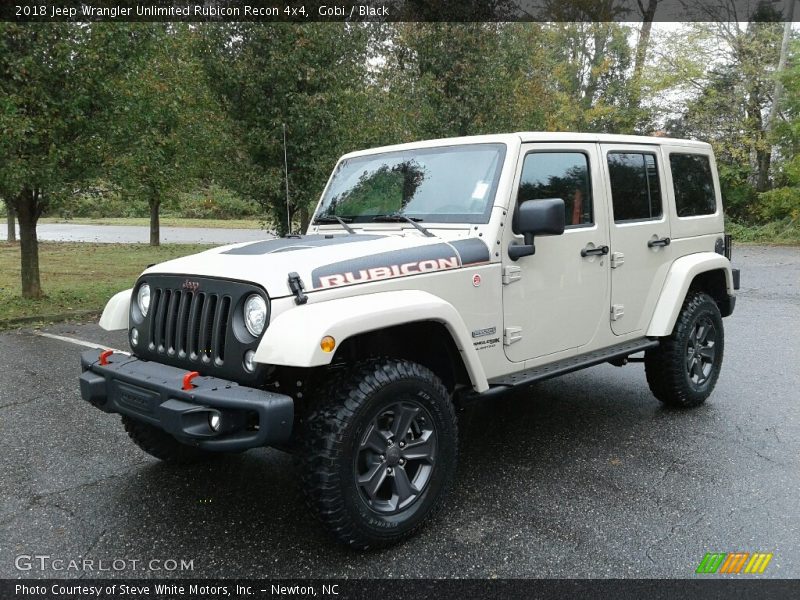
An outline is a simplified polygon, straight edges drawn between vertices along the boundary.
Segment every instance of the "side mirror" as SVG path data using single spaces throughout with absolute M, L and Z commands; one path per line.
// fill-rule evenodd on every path
M 524 235 L 524 245 L 511 244 L 508 249 L 509 257 L 515 261 L 522 257 L 535 254 L 534 237 L 540 235 L 562 235 L 565 228 L 565 205 L 563 199 L 555 198 L 523 202 L 518 208 L 515 217 L 515 230 Z

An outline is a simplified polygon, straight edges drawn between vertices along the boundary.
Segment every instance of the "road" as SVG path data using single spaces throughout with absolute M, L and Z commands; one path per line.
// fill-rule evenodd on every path
M 67 242 L 121 243 L 149 243 L 149 228 L 140 226 L 94 225 L 55 223 L 42 223 L 37 226 L 37 236 L 39 240 Z M 195 243 L 222 244 L 268 239 L 274 237 L 263 230 L 253 229 L 237 229 L 182 227 L 160 227 L 161 243 Z M 0 228 L 0 241 L 5 240 L 7 233 L 5 225 Z
M 462 415 L 462 454 L 457 482 L 443 514 L 414 539 L 401 546 L 379 552 L 355 553 L 333 544 L 305 511 L 292 459 L 277 451 L 264 449 L 191 468 L 169 467 L 143 454 L 127 439 L 117 417 L 98 412 L 80 399 L 77 384 L 79 346 L 40 337 L 27 330 L 0 334 L 0 457 L 0 577 L 78 575 L 73 572 L 15 571 L 14 558 L 21 554 L 45 554 L 66 559 L 193 560 L 193 577 L 690 577 L 706 552 L 761 551 L 775 553 L 763 577 L 800 577 L 800 409 L 797 404 L 800 381 L 800 249 L 738 247 L 733 261 L 742 269 L 742 288 L 734 315 L 726 321 L 725 365 L 716 390 L 706 405 L 691 411 L 666 410 L 650 396 L 640 364 L 621 368 L 605 365 L 544 383 L 503 400 L 476 404 Z M 53 326 L 48 331 L 124 348 L 124 334 L 104 332 L 93 324 Z M 180 576 L 180 572 L 133 571 L 127 566 L 119 575 Z

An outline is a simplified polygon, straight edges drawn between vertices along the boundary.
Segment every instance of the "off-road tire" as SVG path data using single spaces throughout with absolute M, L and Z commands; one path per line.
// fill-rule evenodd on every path
M 181 443 L 169 434 L 151 425 L 122 415 L 122 420 L 125 430 L 134 443 L 145 452 L 158 459 L 172 464 L 190 464 L 209 460 L 217 457 L 218 453 L 210 452 Z
M 658 347 L 647 351 L 645 355 L 645 372 L 650 389 L 657 399 L 669 406 L 687 408 L 699 406 L 706 400 L 713 390 L 719 375 L 723 359 L 724 347 L 724 334 L 722 320 L 718 306 L 707 293 L 696 291 L 690 291 L 685 300 L 671 335 L 661 339 Z M 702 323 L 714 325 L 712 332 L 715 336 L 713 347 L 714 355 L 708 375 L 700 382 L 695 382 L 689 369 L 696 344 L 692 342 L 692 335 Z
M 302 483 L 309 507 L 338 541 L 357 549 L 379 548 L 397 543 L 409 537 L 439 510 L 455 476 L 458 450 L 458 435 L 455 411 L 447 391 L 438 377 L 427 368 L 406 360 L 384 358 L 367 360 L 343 371 L 321 388 L 314 405 L 301 424 L 300 450 L 297 456 L 302 471 Z M 400 443 L 404 439 L 406 451 L 418 444 L 424 435 L 414 440 L 414 430 L 420 431 L 418 419 L 422 414 L 421 422 L 425 425 L 428 440 L 435 435 L 430 471 L 425 484 L 415 486 L 420 490 L 404 509 L 398 498 L 394 514 L 381 513 L 377 507 L 383 502 L 375 496 L 368 499 L 364 484 L 358 484 L 359 466 L 365 454 L 372 457 L 366 468 L 379 470 L 388 459 L 402 462 L 389 469 L 380 490 L 397 489 L 400 465 L 404 464 L 402 476 L 405 481 L 419 481 L 419 474 L 411 458 L 398 458 Z M 378 457 L 364 441 L 373 432 L 381 432 L 379 439 L 396 448 Z M 402 430 L 402 411 L 419 406 L 411 427 L 401 434 L 385 437 L 396 421 L 398 431 Z M 378 426 L 379 420 L 388 414 L 392 415 L 385 432 Z

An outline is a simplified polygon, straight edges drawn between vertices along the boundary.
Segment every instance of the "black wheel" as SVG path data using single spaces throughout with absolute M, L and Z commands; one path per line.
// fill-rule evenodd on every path
M 127 433 L 137 446 L 150 455 L 163 461 L 178 464 L 189 464 L 212 459 L 220 455 L 183 444 L 159 428 L 123 415 L 122 420 Z
M 454 408 L 441 381 L 426 367 L 404 360 L 382 359 L 366 361 L 347 371 L 330 383 L 320 394 L 318 403 L 304 421 L 299 459 L 303 462 L 303 486 L 310 505 L 328 529 L 339 541 L 356 548 L 363 549 L 385 546 L 400 541 L 413 533 L 439 507 L 454 477 L 457 460 L 457 428 Z
M 718 306 L 710 296 L 702 292 L 690 292 L 684 303 L 671 336 L 662 339 L 659 347 L 645 353 L 645 369 L 648 383 L 653 394 L 665 404 L 680 407 L 693 407 L 702 404 L 714 389 L 722 365 L 724 348 L 724 334 L 722 320 Z

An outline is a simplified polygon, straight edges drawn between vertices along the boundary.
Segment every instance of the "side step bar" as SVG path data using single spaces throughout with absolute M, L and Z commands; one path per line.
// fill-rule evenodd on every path
M 518 387 L 526 386 L 535 382 L 558 376 L 613 360 L 624 358 L 632 354 L 656 347 L 660 344 L 656 339 L 641 338 L 576 356 L 570 357 L 551 363 L 534 367 L 514 373 L 490 379 L 490 389 L 483 393 L 475 396 L 482 398 L 499 395 Z

